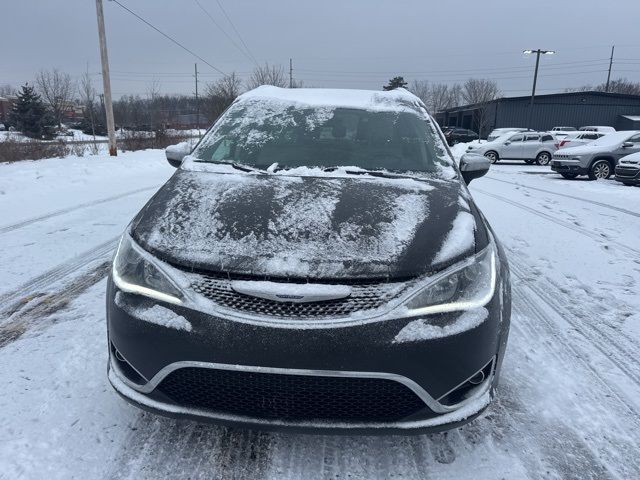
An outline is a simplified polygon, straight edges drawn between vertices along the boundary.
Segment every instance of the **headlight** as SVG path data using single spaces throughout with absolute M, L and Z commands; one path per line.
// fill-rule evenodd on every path
M 126 231 L 121 239 L 113 262 L 112 277 L 115 284 L 122 291 L 139 294 L 170 303 L 181 304 L 183 297 L 179 289 L 167 276 L 159 265 L 154 264 L 153 258 L 136 244 Z
M 486 305 L 494 295 L 496 279 L 496 258 L 495 247 L 492 242 L 486 249 L 471 258 L 451 267 L 435 277 L 429 284 L 405 302 L 407 316 L 413 316 L 477 308 Z

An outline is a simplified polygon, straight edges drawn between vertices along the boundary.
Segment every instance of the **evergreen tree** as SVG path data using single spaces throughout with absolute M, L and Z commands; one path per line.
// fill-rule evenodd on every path
M 19 131 L 29 137 L 39 139 L 49 139 L 53 137 L 55 120 L 47 110 L 39 95 L 35 92 L 35 88 L 25 84 L 17 95 L 17 99 L 13 106 L 10 116 L 11 123 Z
M 392 78 L 387 85 L 383 86 L 383 90 L 388 91 L 393 90 L 397 88 L 405 88 L 407 85 L 407 83 L 402 76 L 397 76 L 393 78 Z

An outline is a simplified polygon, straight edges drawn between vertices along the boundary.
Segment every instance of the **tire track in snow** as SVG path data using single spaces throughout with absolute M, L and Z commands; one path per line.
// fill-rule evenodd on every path
M 550 288 L 544 288 L 534 282 L 528 282 L 525 271 L 526 266 L 516 259 L 518 254 L 512 251 L 510 262 L 511 268 L 518 279 L 544 303 L 552 310 L 559 313 L 561 318 L 572 327 L 574 331 L 587 340 L 591 346 L 598 350 L 635 384 L 640 388 L 640 362 L 637 358 L 638 345 L 621 331 L 616 331 L 616 338 L 606 331 L 602 323 L 592 323 L 587 319 L 580 318 L 567 305 L 566 298 L 560 297 L 557 293 L 559 287 L 551 279 L 545 278 L 545 282 Z M 595 312 L 585 312 L 593 319 L 599 319 L 600 315 Z
M 110 260 L 119 240 L 120 236 L 118 236 L 100 244 L 89 250 L 29 280 L 8 293 L 0 295 L 0 305 L 4 305 L 0 311 L 0 318 L 11 312 L 15 311 L 49 290 L 55 285 L 70 276 L 74 273 L 95 262 L 99 261 Z
M 523 204 L 509 199 L 505 197 L 476 188 L 471 191 L 474 191 L 498 200 L 535 215 L 550 221 L 555 224 L 566 228 L 600 242 L 606 241 L 610 245 L 626 253 L 635 257 L 640 261 L 640 250 L 635 249 L 612 239 L 578 226 L 572 223 L 547 214 Z
M 108 274 L 110 264 L 109 260 L 103 262 L 83 275 L 75 278 L 60 291 L 49 294 L 39 294 L 36 301 L 32 301 L 22 305 L 10 311 L 7 320 L 0 323 L 0 349 L 21 337 L 25 332 L 46 322 L 54 319 L 53 315 L 57 312 L 66 308 L 72 301 L 101 280 Z
M 484 177 L 490 180 L 509 184 L 528 189 L 572 199 L 595 205 L 629 215 L 640 218 L 640 213 L 634 212 L 623 208 L 592 200 L 544 189 L 523 184 L 504 180 L 489 176 Z
M 579 352 L 563 338 L 563 334 L 540 307 L 540 300 L 520 286 L 515 286 L 514 293 L 512 332 L 506 362 L 521 361 L 504 373 L 496 398 L 484 418 L 489 424 L 482 427 L 482 433 L 492 437 L 497 448 L 513 450 L 525 468 L 528 478 L 537 479 L 558 478 L 576 480 L 600 480 L 604 478 L 636 478 L 640 473 L 640 467 L 634 453 L 638 448 L 638 437 L 629 438 L 627 423 L 607 424 L 611 428 L 605 440 L 598 434 L 582 430 L 571 421 L 570 407 L 581 409 L 582 403 L 599 407 L 604 415 L 613 419 L 628 418 L 638 428 L 637 418 L 622 399 L 616 403 L 617 394 Z M 577 401 L 570 394 L 563 398 L 550 391 L 548 396 L 531 384 L 542 371 L 537 357 L 552 360 L 553 370 L 565 376 L 570 372 L 586 372 L 587 377 L 595 374 L 595 382 L 580 387 L 580 396 Z M 555 402 L 558 412 L 550 414 L 540 414 L 547 410 L 545 402 Z M 612 396 L 617 412 L 611 412 Z M 466 425 L 460 432 L 466 436 Z M 631 466 L 629 459 L 635 459 Z
M 130 196 L 149 191 L 158 189 L 158 186 L 151 186 L 137 189 L 120 194 L 88 202 L 83 203 L 70 207 L 61 209 L 39 216 L 30 218 L 17 223 L 0 227 L 0 234 L 7 233 L 44 220 L 86 208 L 107 203 Z

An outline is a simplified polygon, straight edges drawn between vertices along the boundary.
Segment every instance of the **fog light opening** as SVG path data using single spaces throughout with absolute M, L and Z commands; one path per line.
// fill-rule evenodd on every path
M 116 358 L 114 363 L 121 375 L 125 377 L 130 381 L 138 385 L 143 385 L 147 383 L 146 379 L 135 370 L 128 362 L 115 346 L 111 343 L 111 351 L 113 358 Z
M 126 362 L 125 358 L 122 355 L 116 348 L 115 351 L 115 357 L 121 362 Z
M 476 393 L 485 383 L 492 373 L 494 360 L 492 359 L 487 365 L 463 383 L 437 400 L 442 404 L 448 406 L 452 406 L 462 402 Z
M 477 385 L 481 384 L 484 380 L 485 379 L 485 375 L 484 371 L 481 371 L 468 380 L 472 385 Z

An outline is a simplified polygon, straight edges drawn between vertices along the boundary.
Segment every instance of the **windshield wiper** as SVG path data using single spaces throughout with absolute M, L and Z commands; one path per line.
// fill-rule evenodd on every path
M 413 179 L 415 177 L 409 175 L 393 173 L 388 171 L 378 170 L 369 170 L 365 169 L 359 170 L 351 170 L 347 169 L 343 171 L 348 174 L 355 175 L 368 175 L 376 177 L 387 178 L 409 179 Z M 338 170 L 339 167 L 327 167 L 322 170 L 328 172 Z

